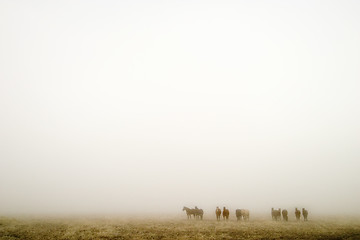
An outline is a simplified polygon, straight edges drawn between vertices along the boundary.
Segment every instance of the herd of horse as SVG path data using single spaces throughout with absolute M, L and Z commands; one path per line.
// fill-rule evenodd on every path
M 187 217 L 190 220 L 192 215 L 194 218 L 195 219 L 203 219 L 204 210 L 203 212 L 203 210 L 196 207 L 194 208 L 189 208 L 184 206 L 182 211 L 186 211 Z M 224 206 L 222 212 L 221 210 L 218 206 L 215 211 L 216 218 L 219 222 L 221 219 L 221 213 L 223 217 L 223 220 L 229 220 L 230 210 L 225 207 Z M 249 219 L 249 210 L 245 209 L 236 209 L 236 216 L 238 221 L 241 220 L 248 221 Z
M 271 211 L 271 215 L 273 220 L 278 221 L 276 220 L 281 220 L 281 215 L 284 221 L 288 221 L 288 211 L 285 209 L 284 209 L 281 211 L 280 207 L 278 210 L 274 210 L 274 208 L 272 208 Z M 308 215 L 308 211 L 304 208 L 302 208 L 302 211 L 298 210 L 298 208 L 295 208 L 295 216 L 297 221 L 300 221 L 301 215 L 302 213 L 304 220 L 305 221 L 309 220 L 307 219 Z
M 198 207 L 193 208 L 189 208 L 184 206 L 182 211 L 186 211 L 187 217 L 189 220 L 193 215 L 194 219 L 203 219 L 204 212 L 203 210 L 198 208 Z M 282 217 L 284 221 L 288 221 L 288 211 L 285 209 L 281 210 L 280 208 L 276 211 L 273 207 L 271 210 L 271 215 L 273 220 L 276 221 L 281 220 L 281 216 Z M 215 213 L 217 221 L 221 221 L 221 213 L 224 221 L 225 219 L 226 221 L 229 219 L 230 211 L 225 207 L 224 206 L 222 211 L 219 207 L 216 207 Z M 249 220 L 249 210 L 245 209 L 236 209 L 235 213 L 238 221 L 240 220 L 247 221 Z M 304 207 L 301 212 L 298 208 L 295 208 L 295 214 L 296 220 L 300 221 L 301 215 L 302 214 L 305 222 L 306 220 L 307 222 L 308 212 Z
M 194 209 L 189 208 L 184 206 L 183 209 L 183 211 L 187 211 L 186 212 L 188 219 L 191 219 L 192 214 L 194 218 L 197 219 L 203 219 L 203 217 L 204 211 L 202 209 L 198 209 L 196 206 Z

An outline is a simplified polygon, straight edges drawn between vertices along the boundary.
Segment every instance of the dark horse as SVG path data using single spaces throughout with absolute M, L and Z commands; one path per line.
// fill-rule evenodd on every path
M 282 209 L 282 213 L 283 219 L 284 221 L 288 221 L 288 212 L 285 208 L 283 211 Z
M 191 219 L 191 215 L 193 215 L 195 219 L 195 209 L 191 209 L 187 207 L 184 206 L 183 209 L 183 211 L 187 211 L 186 212 L 188 219 Z
M 204 212 L 202 209 L 195 208 L 197 209 L 193 209 L 195 210 L 195 216 L 196 218 L 200 218 L 202 221 Z
M 221 209 L 218 207 L 217 206 L 215 213 L 216 213 L 216 217 L 218 221 L 220 220 L 221 216 Z
M 203 210 L 201 209 L 191 209 L 187 207 L 184 206 L 183 209 L 183 211 L 187 211 L 186 212 L 188 219 L 191 219 L 191 215 L 193 215 L 195 219 L 198 218 L 203 219 Z
M 224 220 L 228 220 L 229 218 L 229 210 L 224 207 L 223 208 L 223 218 Z
M 298 222 L 300 219 L 301 214 L 300 209 L 299 211 L 296 207 L 295 209 L 295 213 L 296 219 Z
M 304 208 L 302 208 L 302 212 L 304 219 L 304 221 L 309 221 L 307 219 L 308 215 L 308 211 Z

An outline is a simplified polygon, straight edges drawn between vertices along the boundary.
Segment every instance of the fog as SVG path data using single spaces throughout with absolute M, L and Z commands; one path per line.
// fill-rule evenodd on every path
M 270 207 L 292 209 L 304 207 L 312 214 L 360 214 L 360 123 L 360 3 L 356 1 L 36 1 L 17 1 L 3 0 L 0 6 L 0 215 L 23 214 L 183 214 L 182 206 L 203 208 L 209 217 L 217 207 L 246 208 L 253 212 L 270 214 Z

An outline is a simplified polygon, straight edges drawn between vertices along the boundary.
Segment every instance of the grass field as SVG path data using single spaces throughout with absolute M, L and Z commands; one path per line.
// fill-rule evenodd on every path
M 0 217 L 0 240 L 29 239 L 128 239 L 360 239 L 360 220 L 349 219 L 335 220 L 328 220 L 322 219 L 305 222 L 297 222 L 293 221 L 285 222 L 276 222 L 269 220 L 257 219 L 246 222 L 236 222 L 234 219 L 227 222 L 218 222 L 214 220 L 205 220 L 201 221 L 180 219 L 130 219 L 126 220 L 113 218 L 73 218 L 69 219 L 51 218 L 12 218 Z

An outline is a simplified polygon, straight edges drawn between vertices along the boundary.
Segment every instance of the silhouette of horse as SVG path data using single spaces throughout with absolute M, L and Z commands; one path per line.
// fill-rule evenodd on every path
M 221 217 L 221 209 L 218 207 L 217 207 L 215 212 L 216 216 L 216 219 L 219 221 Z
M 309 221 L 307 220 L 308 212 L 305 208 L 304 208 L 302 208 L 302 212 L 304 219 L 304 221 Z
M 299 211 L 296 207 L 295 210 L 295 215 L 297 220 L 299 221 L 300 219 L 301 214 L 300 209 Z
M 281 218 L 281 209 L 279 208 L 278 210 L 274 210 L 274 208 L 272 208 L 271 211 L 272 219 L 277 221 L 278 220 Z
M 282 209 L 282 213 L 283 219 L 284 221 L 288 221 L 288 212 L 285 208 L 283 211 Z
M 189 219 L 191 219 L 191 215 L 193 215 L 195 219 L 196 214 L 195 216 L 196 213 L 195 214 L 195 209 L 191 209 L 187 207 L 184 206 L 183 209 L 183 211 L 186 211 L 187 217 Z
M 238 221 L 241 220 L 249 220 L 249 210 L 245 209 L 236 209 L 236 216 Z
M 223 218 L 224 220 L 228 220 L 229 218 L 229 210 L 224 207 L 223 208 Z

